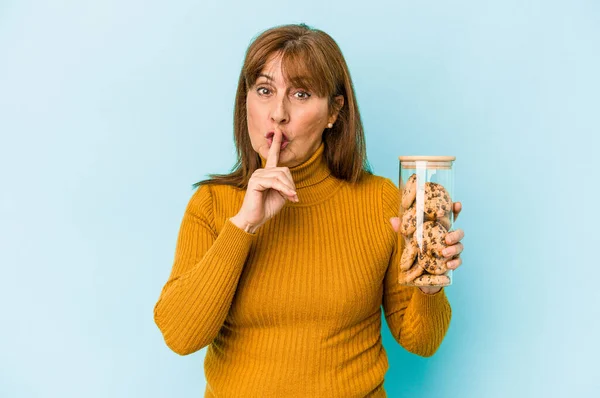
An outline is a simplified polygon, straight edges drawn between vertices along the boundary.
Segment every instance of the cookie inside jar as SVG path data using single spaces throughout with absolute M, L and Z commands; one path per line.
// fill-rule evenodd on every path
M 428 157 L 400 156 L 400 226 L 398 232 L 398 246 L 402 251 L 399 266 L 398 283 L 411 286 L 448 286 L 452 284 L 452 270 L 447 268 L 447 264 L 453 258 L 446 258 L 441 252 L 448 246 L 445 240 L 446 234 L 451 230 L 453 221 L 452 204 L 453 177 L 452 168 L 452 161 L 456 158 L 440 156 Z

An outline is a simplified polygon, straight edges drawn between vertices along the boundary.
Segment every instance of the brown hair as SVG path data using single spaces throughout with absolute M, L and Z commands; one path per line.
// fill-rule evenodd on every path
M 305 87 L 320 96 L 328 98 L 330 114 L 333 114 L 336 106 L 335 97 L 341 94 L 345 99 L 333 128 L 325 130 L 323 134 L 324 147 L 324 155 L 329 168 L 335 177 L 352 183 L 359 182 L 364 172 L 373 174 L 366 156 L 366 146 L 363 128 L 348 67 L 337 43 L 326 33 L 303 24 L 293 24 L 273 27 L 263 32 L 253 40 L 248 48 L 238 82 L 234 111 L 234 141 L 237 153 L 237 160 L 230 174 L 209 174 L 210 178 L 193 184 L 194 189 L 203 184 L 223 184 L 245 189 L 253 172 L 262 166 L 260 156 L 252 147 L 248 131 L 246 109 L 246 98 L 248 91 L 254 84 L 271 54 L 282 53 L 281 63 L 284 78 L 295 85 Z

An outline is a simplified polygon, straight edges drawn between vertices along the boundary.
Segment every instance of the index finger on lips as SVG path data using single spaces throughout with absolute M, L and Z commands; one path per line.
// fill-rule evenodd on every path
M 278 162 L 279 158 L 279 154 L 281 145 L 282 135 L 281 131 L 275 131 L 274 134 L 272 143 L 270 148 L 265 166 L 267 168 L 273 167 L 277 167 Z

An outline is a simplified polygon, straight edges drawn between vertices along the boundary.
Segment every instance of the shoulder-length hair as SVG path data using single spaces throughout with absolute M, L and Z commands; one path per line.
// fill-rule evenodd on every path
M 336 42 L 326 33 L 303 24 L 293 24 L 273 27 L 259 34 L 251 43 L 247 50 L 238 83 L 234 111 L 234 139 L 237 155 L 237 160 L 230 174 L 209 174 L 210 178 L 193 184 L 194 189 L 203 184 L 223 184 L 245 189 L 253 172 L 262 166 L 260 155 L 252 147 L 248 130 L 246 110 L 246 99 L 248 90 L 252 88 L 270 56 L 276 53 L 282 54 L 281 64 L 284 77 L 287 81 L 310 90 L 319 96 L 328 98 L 329 113 L 333 115 L 336 106 L 335 97 L 341 95 L 345 98 L 333 128 L 323 131 L 324 154 L 328 166 L 334 177 L 353 183 L 358 182 L 364 173 L 373 174 L 367 158 L 364 132 L 353 85 L 347 65 L 340 49 Z

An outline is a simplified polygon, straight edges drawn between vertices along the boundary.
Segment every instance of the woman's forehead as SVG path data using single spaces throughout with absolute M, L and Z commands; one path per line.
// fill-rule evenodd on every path
M 301 88 L 311 91 L 315 95 L 324 97 L 330 95 L 335 89 L 335 83 L 332 79 L 332 74 L 327 65 L 312 56 L 309 50 L 295 48 L 297 49 L 285 50 L 277 51 L 268 55 L 262 65 L 256 65 L 256 70 L 252 66 L 248 69 L 247 82 L 248 86 L 254 86 L 259 81 L 266 81 L 277 86 Z
M 271 56 L 270 58 L 262 69 L 258 74 L 257 78 L 261 77 L 272 83 L 288 86 L 289 85 L 308 85 L 313 86 L 317 80 L 317 77 L 312 75 L 309 71 L 309 69 L 305 63 L 295 57 L 291 58 L 285 58 L 281 55 L 276 56 Z
M 289 57 L 285 57 L 281 54 L 275 54 L 271 55 L 262 69 L 259 73 L 259 76 L 263 76 L 270 80 L 293 80 L 298 78 L 303 75 L 305 76 L 308 73 L 306 65 L 300 60 Z

